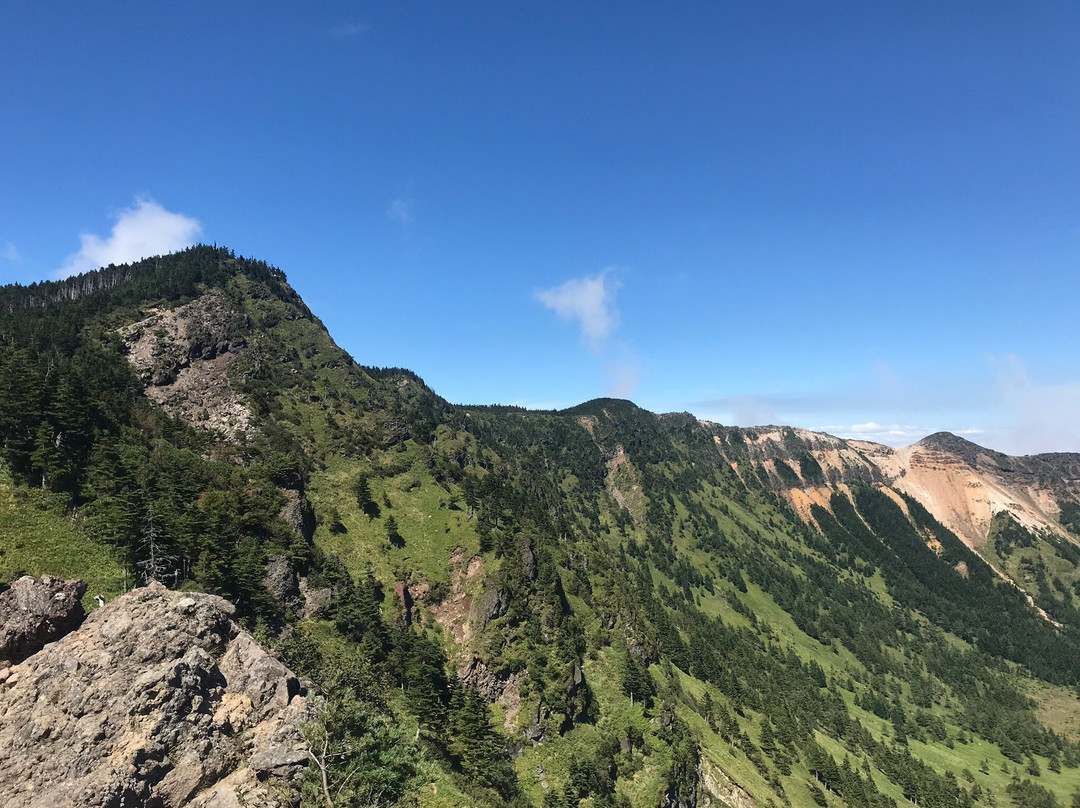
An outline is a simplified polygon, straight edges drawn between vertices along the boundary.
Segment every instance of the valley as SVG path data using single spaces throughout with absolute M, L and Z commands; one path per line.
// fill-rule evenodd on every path
M 87 611 L 145 585 L 220 596 L 235 604 L 237 622 L 326 702 L 318 730 L 344 751 L 327 768 L 335 805 L 693 808 L 697 806 L 1074 806 L 1080 800 L 1080 454 L 1010 457 L 942 432 L 901 450 L 784 426 L 728 427 L 680 413 L 654 414 L 620 399 L 598 399 L 561 411 L 450 404 L 409 370 L 361 365 L 339 347 L 277 269 L 218 247 L 202 247 L 56 282 L 0 288 L 0 585 L 44 573 L 85 580 Z M 326 805 L 327 790 L 315 765 L 269 794 L 281 804 Z M 16 721 L 10 688 L 0 682 L 0 727 Z

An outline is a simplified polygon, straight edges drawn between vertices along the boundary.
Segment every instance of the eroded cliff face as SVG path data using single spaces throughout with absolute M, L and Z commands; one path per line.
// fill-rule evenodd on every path
M 252 414 L 229 383 L 228 372 L 234 362 L 246 349 L 246 342 L 239 336 L 244 317 L 220 294 L 206 294 L 187 304 L 166 310 L 155 310 L 146 318 L 123 329 L 121 335 L 127 349 L 127 359 L 146 385 L 146 395 L 171 415 L 199 427 L 210 429 L 234 440 L 251 429 Z
M 832 491 L 847 492 L 853 483 L 877 485 L 914 497 L 939 521 L 977 552 L 985 544 L 995 514 L 1006 512 L 1028 529 L 1067 537 L 1058 520 L 1061 499 L 1080 500 L 1080 456 L 1066 454 L 1012 457 L 984 448 L 949 433 L 936 433 L 910 446 L 898 449 L 866 441 L 848 440 L 825 434 L 785 427 L 754 427 L 739 430 L 749 461 L 760 464 L 773 476 L 780 460 L 798 477 L 798 485 L 783 485 L 781 492 L 803 518 L 809 520 L 812 503 L 828 508 Z M 822 472 L 819 479 L 808 479 L 799 459 L 803 454 L 812 457 Z M 722 454 L 730 451 L 720 436 L 714 438 Z
M 54 808 L 71 805 L 104 808 L 153 805 L 162 808 L 224 808 L 284 806 L 294 803 L 307 757 L 300 731 L 312 712 L 302 681 L 232 621 L 233 605 L 215 596 L 174 592 L 156 583 L 132 592 L 93 612 L 76 630 L 9 669 L 0 689 L 0 803 L 8 808 Z
M 993 516 L 1006 511 L 1017 522 L 1030 530 L 1068 537 L 1059 523 L 1060 499 L 1080 499 L 1080 472 L 1077 468 L 1078 457 L 1070 455 L 1013 457 L 989 450 L 947 433 L 938 433 L 906 448 L 877 453 L 874 457 L 893 487 L 918 499 L 933 515 L 976 550 L 986 542 Z

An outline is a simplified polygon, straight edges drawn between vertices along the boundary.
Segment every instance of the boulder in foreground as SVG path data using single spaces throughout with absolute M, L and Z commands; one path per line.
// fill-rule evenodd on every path
M 0 691 L 0 804 L 12 808 L 54 808 L 63 804 L 102 808 L 154 805 L 164 808 L 223 808 L 287 806 L 297 798 L 295 783 L 303 771 L 306 755 L 299 727 L 311 717 L 303 683 L 232 620 L 233 605 L 215 596 L 174 592 L 156 583 L 123 596 L 90 615 L 79 628 L 8 670 Z

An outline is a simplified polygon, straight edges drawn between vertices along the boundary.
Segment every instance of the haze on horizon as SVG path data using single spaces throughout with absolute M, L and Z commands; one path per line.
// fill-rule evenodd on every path
M 602 395 L 624 396 L 653 411 L 682 411 L 727 424 L 781 423 L 903 446 L 941 429 L 1008 453 L 1080 450 L 1080 324 L 1074 310 L 1080 295 L 1080 51 L 1075 46 L 1080 7 L 916 3 L 889 9 L 856 4 L 716 5 L 372 6 L 323 2 L 296 11 L 226 2 L 169 7 L 125 2 L 103 9 L 46 3 L 0 10 L 4 41 L 0 101 L 7 123 L 0 135 L 0 282 L 27 283 L 208 241 L 279 265 L 338 342 L 364 364 L 409 366 L 450 401 L 565 407 Z

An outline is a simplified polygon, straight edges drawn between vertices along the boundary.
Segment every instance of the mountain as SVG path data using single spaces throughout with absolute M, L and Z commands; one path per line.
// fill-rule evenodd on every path
M 338 346 L 276 268 L 206 246 L 63 281 L 0 289 L 1 581 L 43 572 L 87 580 L 86 606 L 149 580 L 230 598 L 240 621 L 281 656 L 331 707 L 319 726 L 329 747 L 351 752 L 325 760 L 326 792 L 312 774 L 307 803 L 365 805 L 704 806 L 1069 805 L 1080 788 L 1080 472 L 1076 454 L 1010 458 L 943 432 L 902 450 L 781 426 L 738 428 L 703 422 L 686 413 L 652 414 L 622 399 L 599 399 L 559 412 L 449 404 L 406 369 L 360 366 Z
M 740 430 L 754 460 L 778 478 L 777 489 L 805 521 L 814 522 L 813 505 L 829 510 L 833 493 L 851 495 L 851 486 L 870 483 L 902 505 L 904 498 L 911 497 L 1001 576 L 1053 614 L 1059 612 L 1062 598 L 1071 604 L 1071 596 L 1047 589 L 1047 574 L 1057 575 L 1056 590 L 1076 583 L 1077 503 L 1080 499 L 1080 455 L 1063 453 L 1012 458 L 946 432 L 935 433 L 902 450 L 863 441 L 848 441 L 821 433 L 788 428 L 768 427 Z M 717 427 L 717 445 L 723 452 L 725 429 Z M 1014 555 L 1015 545 L 1035 550 Z

